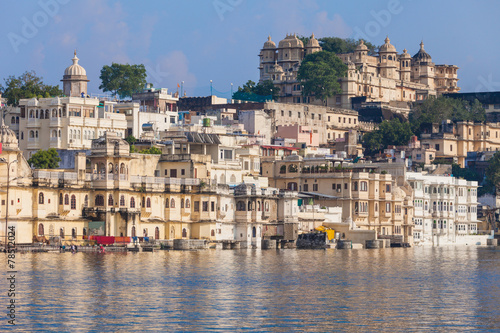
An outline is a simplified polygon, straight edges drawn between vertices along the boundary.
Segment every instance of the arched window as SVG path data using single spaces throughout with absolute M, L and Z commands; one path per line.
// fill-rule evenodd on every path
M 120 165 L 120 174 L 124 174 L 125 172 L 125 165 L 126 164 L 122 163 Z
M 60 236 L 63 240 L 64 238 L 64 228 L 60 228 Z
M 34 132 L 35 131 L 31 130 L 29 132 L 29 138 L 34 138 Z
M 120 205 L 121 207 L 125 206 L 125 199 L 124 195 L 121 195 L 120 198 Z
M 64 203 L 65 205 L 69 205 L 69 196 L 67 193 L 64 198 Z
M 248 201 L 248 207 L 247 211 L 252 211 L 252 202 L 250 201 Z
M 259 201 L 257 201 L 257 210 L 260 211 L 261 211 L 261 202 Z
M 185 204 L 186 208 L 190 208 L 190 200 L 188 199 L 186 199 L 186 203 Z
M 136 237 L 136 227 L 134 226 L 132 226 L 131 233 L 132 233 L 132 237 Z
M 170 204 L 170 208 L 175 208 L 175 201 L 172 197 Z
M 167 198 L 165 204 L 165 208 L 169 208 L 169 202 L 170 202 L 169 198 Z
M 104 196 L 102 195 L 96 195 L 95 200 L 95 206 L 104 206 Z
M 62 205 L 63 203 L 63 195 L 61 192 L 59 195 L 59 204 Z
M 21 140 L 24 140 L 24 132 L 21 132 Z
M 132 197 L 130 199 L 130 208 L 135 208 L 135 199 L 136 198 Z
M 77 230 L 76 228 L 72 228 L 72 237 L 73 239 L 77 238 Z
M 265 205 L 265 211 L 268 212 L 269 212 L 269 202 L 266 201 L 264 207 Z
M 187 232 L 186 228 L 183 228 L 182 231 L 182 237 L 185 238 L 187 237 Z
M 83 235 L 84 237 L 87 236 L 87 228 L 83 228 Z
M 213 228 L 211 231 L 211 236 L 214 237 L 215 235 L 215 231 Z
M 40 192 L 39 195 L 39 204 L 44 204 L 44 196 L 43 192 Z
M 146 206 L 147 208 L 151 208 L 151 199 L 148 197 L 146 201 Z
M 253 227 L 252 230 L 252 237 L 256 237 L 256 227 Z
M 109 194 L 108 199 L 108 206 L 113 206 L 114 204 L 114 202 L 112 194 Z
M 11 119 L 11 124 L 15 124 L 15 116 L 12 116 Z
M 85 195 L 84 202 L 84 207 L 88 207 L 88 195 Z
M 242 201 L 238 201 L 236 207 L 238 212 L 239 211 L 245 211 L 245 203 Z
M 155 239 L 159 239 L 160 237 L 160 232 L 159 227 L 156 227 L 155 230 Z
M 39 236 L 44 236 L 44 226 L 41 222 L 38 227 L 38 232 Z
M 71 197 L 71 209 L 74 210 L 76 209 L 76 197 L 77 196 L 73 195 Z
M 180 202 L 181 208 L 184 208 L 184 200 L 182 197 Z

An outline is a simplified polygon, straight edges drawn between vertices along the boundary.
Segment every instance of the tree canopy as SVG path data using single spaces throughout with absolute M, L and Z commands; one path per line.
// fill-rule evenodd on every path
M 234 93 L 232 98 L 239 100 L 262 101 L 271 99 L 273 100 L 277 100 L 279 96 L 280 88 L 275 86 L 271 80 L 262 81 L 257 84 L 253 80 L 248 80 L 242 87 L 238 87 L 238 90 Z
M 56 96 L 61 96 L 63 93 L 57 85 L 54 86 L 43 84 L 43 78 L 36 75 L 35 71 L 27 71 L 18 77 L 12 76 L 4 79 L 6 86 L 0 85 L 0 92 L 2 93 L 2 97 L 7 99 L 7 104 L 15 106 L 19 105 L 19 100 L 25 98 L 44 98 Z
M 162 154 L 162 150 L 154 146 L 153 146 L 149 148 L 144 150 L 142 150 L 138 153 L 145 154 Z
M 401 145 L 407 145 L 413 133 L 410 124 L 406 122 L 401 123 L 397 117 L 389 121 L 386 120 L 382 122 L 377 130 L 367 133 L 363 137 L 363 146 L 366 148 L 365 155 L 373 155 L 386 148 L 390 145 L 400 146 Z
M 360 43 L 361 39 L 356 40 L 351 38 L 344 39 L 336 37 L 325 37 L 317 40 L 324 51 L 332 52 L 336 54 L 346 53 L 350 53 L 354 52 L 359 43 Z M 368 55 L 376 55 L 378 50 L 378 46 L 376 46 L 367 41 L 363 40 L 368 49 Z
M 341 92 L 341 85 L 338 79 L 346 75 L 347 70 L 347 66 L 333 53 L 326 51 L 321 51 L 307 55 L 302 62 L 298 72 L 298 80 L 302 81 L 303 87 L 303 96 L 314 96 L 318 99 L 324 100 L 329 97 Z
M 31 156 L 31 158 L 27 161 L 29 165 L 37 169 L 54 169 L 59 167 L 59 163 L 61 160 L 57 152 L 54 148 L 50 148 L 47 150 L 40 150 Z
M 135 65 L 112 63 L 112 66 L 105 65 L 101 70 L 100 78 L 102 84 L 98 87 L 105 92 L 110 92 L 114 95 L 119 95 L 120 98 L 131 97 L 133 93 L 140 91 L 145 86 L 147 77 L 146 70 L 143 64 Z
M 445 120 L 460 121 L 470 121 L 481 122 L 485 121 L 485 111 L 481 103 L 476 99 L 472 104 L 464 100 L 439 96 L 441 97 L 430 97 L 422 103 L 415 106 L 410 114 L 410 121 L 414 132 L 420 135 L 422 123 L 440 123 Z
M 488 168 L 487 168 L 485 173 L 486 179 L 485 184 L 490 186 L 491 187 L 495 186 L 494 187 L 494 188 L 498 193 L 498 189 L 500 189 L 500 152 L 496 152 L 490 160 L 488 160 Z

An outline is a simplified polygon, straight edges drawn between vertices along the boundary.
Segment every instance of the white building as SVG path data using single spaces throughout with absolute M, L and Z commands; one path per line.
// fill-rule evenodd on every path
M 416 172 L 406 172 L 406 179 L 414 191 L 414 215 L 413 219 L 414 227 L 413 236 L 415 245 L 427 245 L 466 244 L 472 245 L 478 242 L 486 242 L 486 236 L 470 236 L 478 234 L 477 204 L 477 193 L 478 183 L 474 181 L 468 181 L 448 176 L 429 175 Z

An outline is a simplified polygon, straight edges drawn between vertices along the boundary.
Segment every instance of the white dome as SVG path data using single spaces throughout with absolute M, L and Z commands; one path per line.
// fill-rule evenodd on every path
M 9 127 L 5 125 L 3 117 L 1 120 L 0 133 L 0 140 L 4 149 L 11 150 L 17 150 L 18 148 L 18 140 L 14 131 L 9 128 Z
M 75 50 L 74 57 L 72 58 L 73 64 L 65 69 L 64 75 L 77 75 L 86 76 L 86 70 L 81 66 L 78 63 L 79 58 L 76 56 L 76 52 Z

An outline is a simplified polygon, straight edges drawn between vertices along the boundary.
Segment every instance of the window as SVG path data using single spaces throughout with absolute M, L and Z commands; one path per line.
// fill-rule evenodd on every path
M 69 205 L 69 196 L 67 193 L 64 197 L 64 203 L 65 205 Z M 104 205 L 104 202 L 103 203 Z
M 390 203 L 386 203 L 386 213 L 390 213 L 391 211 L 391 204 Z
M 76 196 L 73 194 L 71 197 L 71 210 L 76 210 Z
M 167 198 L 165 204 L 165 208 L 169 208 L 169 204 L 170 200 L 171 199 Z
M 183 198 L 182 197 L 180 204 L 181 205 L 180 208 L 184 208 L 184 204 L 185 202 Z
M 292 117 L 292 111 L 289 111 L 289 117 Z
M 313 184 L 313 191 L 318 191 L 318 184 Z
M 114 202 L 112 194 L 109 194 L 108 199 L 108 206 L 113 206 Z
M 185 206 L 186 208 L 190 208 L 190 200 L 188 199 L 186 199 Z
M 146 200 L 146 208 L 151 208 L 151 199 L 148 197 Z
M 358 182 L 355 181 L 353 184 L 353 191 L 358 191 Z
M 181 169 L 181 174 L 182 176 L 185 175 L 185 169 Z
M 199 212 L 199 201 L 195 201 L 194 204 L 194 210 L 195 212 Z
M 386 184 L 386 192 L 389 193 L 391 192 L 391 185 L 390 184 Z
M 202 211 L 204 212 L 208 212 L 208 201 L 203 201 L 202 204 Z
M 104 206 L 104 196 L 102 195 L 96 195 L 95 200 L 95 206 Z M 66 194 L 65 199 L 67 196 Z
M 170 204 L 170 208 L 175 208 L 175 201 L 172 197 Z
M 44 204 L 44 196 L 43 192 L 40 192 L 39 195 L 39 204 Z
M 435 144 L 435 147 L 436 151 L 439 151 L 440 145 L 439 144 Z
M 367 183 L 366 181 L 361 181 L 360 184 L 360 191 L 366 191 L 368 190 Z
M 120 205 L 121 207 L 125 206 L 125 199 L 124 195 L 121 195 L 120 198 Z
M 211 203 L 211 211 L 214 212 L 215 210 L 215 203 L 213 200 Z M 260 206 L 260 201 L 259 204 Z
M 44 236 L 44 226 L 41 222 L 38 227 L 38 232 L 39 236 Z
M 182 237 L 185 238 L 187 237 L 187 232 L 186 228 L 183 228 L 182 231 Z
M 308 191 L 308 184 L 304 184 L 303 187 L 303 191 Z
M 130 208 L 135 208 L 135 199 L 136 198 L 132 197 L 130 199 Z

